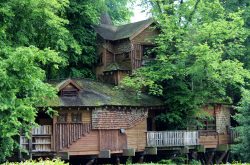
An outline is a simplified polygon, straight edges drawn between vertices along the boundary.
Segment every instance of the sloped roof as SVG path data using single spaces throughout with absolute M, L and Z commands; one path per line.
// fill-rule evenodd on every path
M 154 22 L 152 18 L 149 19 L 133 23 L 123 25 L 119 26 L 116 26 L 108 24 L 102 24 L 95 26 L 94 27 L 95 31 L 102 37 L 107 40 L 118 40 L 128 38 L 132 36 L 139 31 L 144 28 L 149 26 L 150 25 Z
M 135 92 L 116 88 L 115 86 L 91 80 L 83 79 L 74 79 L 72 80 L 82 88 L 79 92 L 78 96 L 73 96 L 69 97 L 65 96 L 60 96 L 54 100 L 50 100 L 48 101 L 48 105 L 54 107 L 87 106 L 103 106 L 107 105 L 122 106 L 163 106 L 163 102 L 159 99 L 155 97 L 143 94 L 141 94 L 139 98 Z M 56 87 L 57 86 L 63 82 L 61 81 L 50 81 L 49 83 Z M 68 80 L 63 80 L 66 81 Z
M 121 70 L 125 71 L 127 70 L 131 70 L 131 61 L 129 60 L 127 61 L 117 62 L 109 64 L 105 69 L 104 72 L 110 71 Z
M 72 84 L 77 90 L 81 90 L 81 87 L 71 79 L 67 79 L 63 81 L 62 81 L 58 84 L 56 85 L 58 86 L 56 86 L 59 91 L 66 87 L 67 85 Z

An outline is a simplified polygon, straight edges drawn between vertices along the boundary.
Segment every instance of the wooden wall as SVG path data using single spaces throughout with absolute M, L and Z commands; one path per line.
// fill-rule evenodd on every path
M 127 148 L 127 139 L 126 134 L 121 133 L 119 129 L 118 131 L 117 129 L 115 130 L 99 130 L 100 149 L 101 150 L 121 151 Z
M 99 134 L 98 130 L 91 130 L 90 133 L 83 137 L 79 139 L 70 146 L 70 147 L 63 150 L 61 151 L 64 152 L 69 152 L 69 155 L 94 155 L 99 154 L 99 147 L 100 149 L 99 140 Z
M 137 152 L 138 151 L 143 151 L 145 149 L 146 145 L 146 136 L 147 126 L 147 122 L 148 121 L 144 120 L 143 121 L 139 123 L 139 124 L 132 128 L 126 130 L 127 138 L 128 148 L 135 148 Z
M 71 120 L 71 114 L 74 113 L 81 113 L 82 115 L 82 122 L 85 123 L 91 123 L 91 110 L 80 110 L 73 109 L 69 110 L 61 110 L 58 112 L 60 116 L 61 112 L 62 114 L 67 113 L 67 122 L 69 122 L 70 124 Z M 58 120 L 57 119 L 57 117 L 55 117 L 55 120 Z M 56 122 L 57 122 L 57 121 L 54 121 Z
M 152 26 L 154 25 L 152 25 L 150 26 L 144 30 L 139 34 L 133 38 L 132 37 L 132 41 L 131 39 L 132 43 L 145 44 L 152 44 L 153 41 L 154 43 L 154 39 L 159 35 L 159 31 Z

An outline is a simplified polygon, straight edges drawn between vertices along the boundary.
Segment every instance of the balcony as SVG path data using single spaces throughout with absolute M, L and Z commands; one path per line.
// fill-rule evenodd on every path
M 147 133 L 147 146 L 150 147 L 172 147 L 177 146 L 175 147 L 188 146 L 199 145 L 199 138 L 198 131 L 150 131 L 148 132 Z
M 31 133 L 31 137 L 29 140 L 28 138 L 24 136 L 20 136 L 20 144 L 22 148 L 23 149 L 30 152 L 49 152 L 51 151 L 52 131 L 52 126 L 50 125 L 43 125 L 32 129 Z

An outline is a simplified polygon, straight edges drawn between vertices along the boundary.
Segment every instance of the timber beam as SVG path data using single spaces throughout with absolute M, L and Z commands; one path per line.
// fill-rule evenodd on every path
M 135 149 L 133 148 L 129 148 L 131 149 L 123 149 L 123 154 L 121 155 L 126 156 L 135 156 Z
M 146 156 L 147 155 L 157 155 L 157 147 L 146 147 L 144 152 Z
M 111 151 L 109 150 L 104 150 L 100 151 L 100 152 L 98 156 L 98 158 L 111 158 Z

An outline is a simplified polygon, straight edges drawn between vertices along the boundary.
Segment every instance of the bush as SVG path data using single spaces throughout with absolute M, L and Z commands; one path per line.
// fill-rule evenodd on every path
M 55 159 L 51 160 L 38 160 L 40 161 L 30 160 L 22 162 L 7 162 L 1 165 L 68 165 L 70 164 L 63 162 L 65 161 L 61 161 L 60 159 Z

